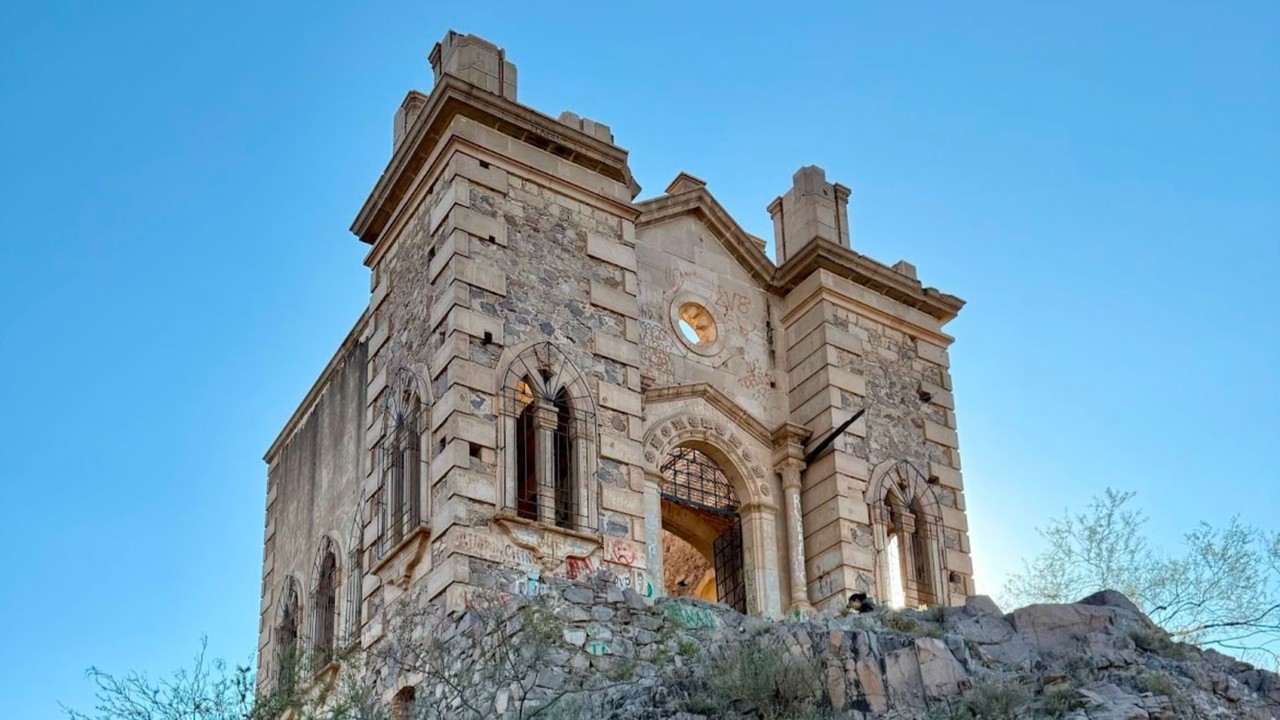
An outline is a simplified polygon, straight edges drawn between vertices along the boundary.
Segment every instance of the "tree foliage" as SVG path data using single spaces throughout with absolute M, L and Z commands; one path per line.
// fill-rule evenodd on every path
M 95 706 L 90 713 L 64 707 L 69 720 L 279 720 L 405 720 L 484 719 L 493 716 L 489 704 L 501 695 L 500 706 L 520 718 L 595 717 L 580 712 L 578 699 L 595 692 L 636 683 L 636 678 L 621 658 L 598 658 L 608 669 L 595 673 L 591 665 L 568 662 L 578 649 L 565 640 L 565 627 L 553 596 L 514 597 L 494 592 L 477 592 L 460 617 L 446 615 L 437 605 L 408 596 L 386 615 L 387 632 L 370 652 L 339 653 L 336 672 L 320 672 L 312 678 L 305 657 L 281 661 L 264 694 L 256 683 L 256 673 L 249 665 L 233 666 L 207 658 L 203 644 L 192 665 L 158 680 L 137 672 L 116 675 L 94 668 L 86 674 L 97 686 Z M 405 703 L 402 695 L 388 700 L 386 691 L 400 685 L 419 688 L 414 700 Z
M 1038 531 L 1048 546 L 1034 557 L 1023 561 L 1023 570 L 1010 576 L 1005 585 L 1006 600 L 1016 605 L 1038 602 L 1071 602 L 1097 590 L 1112 589 L 1124 593 L 1176 640 L 1221 648 L 1246 659 L 1280 665 L 1280 532 L 1267 532 L 1233 519 L 1222 528 L 1203 522 L 1185 534 L 1181 553 L 1166 553 L 1152 547 L 1144 533 L 1146 516 L 1131 505 L 1135 493 L 1109 489 L 1091 501 L 1085 512 L 1067 512 Z

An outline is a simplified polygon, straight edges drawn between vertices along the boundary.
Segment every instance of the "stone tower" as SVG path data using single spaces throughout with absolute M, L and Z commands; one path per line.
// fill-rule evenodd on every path
M 660 196 L 644 200 L 609 126 L 565 111 L 555 119 L 516 102 L 516 69 L 501 49 L 480 38 L 450 32 L 430 55 L 435 84 L 429 96 L 411 90 L 394 117 L 392 157 L 351 227 L 368 250 L 371 290 L 366 310 L 267 453 L 268 477 L 260 641 L 262 681 L 286 658 L 303 653 L 321 665 L 345 644 L 376 645 L 382 636 L 384 612 L 412 589 L 453 608 L 496 567 L 518 568 L 526 577 L 510 592 L 534 592 L 543 578 L 606 569 L 641 595 L 694 594 L 767 617 L 843 605 L 849 592 L 864 591 L 891 603 L 916 605 L 960 603 L 973 588 L 944 326 L 964 303 L 919 282 L 911 264 L 883 265 L 852 250 L 846 213 L 849 191 L 812 166 L 796 172 L 792 188 L 771 204 L 778 263 L 768 259 L 765 241 L 742 231 L 697 177 L 681 173 Z

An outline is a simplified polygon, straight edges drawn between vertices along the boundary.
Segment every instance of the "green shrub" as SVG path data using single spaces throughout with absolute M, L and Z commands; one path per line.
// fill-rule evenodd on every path
M 1085 701 L 1075 689 L 1065 683 L 1048 687 L 1044 693 L 1044 709 L 1053 718 L 1062 718 L 1074 711 L 1085 706 Z
M 901 610 L 891 610 L 882 615 L 881 622 L 886 629 L 915 637 L 927 637 L 940 638 L 943 634 L 941 628 L 935 625 L 920 622 L 914 617 Z
M 724 654 L 703 666 L 697 681 L 698 686 L 685 704 L 686 711 L 714 718 L 738 718 L 751 711 L 764 720 L 797 720 L 830 716 L 830 710 L 822 680 L 824 676 L 817 664 L 789 653 L 777 638 L 767 634 L 749 638 L 726 648 Z
M 1017 720 L 1020 716 L 1020 710 L 1030 699 L 1030 693 L 1020 684 L 1012 682 L 983 682 L 975 685 L 961 696 L 963 705 L 974 719 L 989 720 Z
M 903 611 L 897 610 L 891 610 L 884 613 L 881 619 L 883 626 L 892 631 L 904 634 L 914 634 L 918 628 L 918 624 L 915 619 L 907 615 Z
M 1178 686 L 1170 675 L 1162 672 L 1141 673 L 1134 678 L 1134 685 L 1138 690 L 1172 698 L 1178 695 Z
M 692 658 L 698 653 L 698 643 L 692 639 L 681 639 L 678 646 L 678 651 L 681 656 L 685 658 Z
M 1194 659 L 1196 653 L 1193 647 L 1185 644 L 1173 641 L 1168 634 L 1158 628 L 1136 627 L 1130 631 L 1129 636 L 1138 648 L 1144 651 L 1153 653 L 1169 659 L 1184 661 Z

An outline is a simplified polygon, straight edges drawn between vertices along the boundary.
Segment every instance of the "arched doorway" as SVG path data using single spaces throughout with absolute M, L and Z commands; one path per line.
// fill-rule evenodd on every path
M 739 513 L 740 502 L 723 468 L 710 456 L 695 447 L 679 446 L 670 452 L 661 466 L 662 482 L 661 505 L 664 583 L 668 595 L 697 597 L 726 604 L 743 613 L 747 613 L 747 594 L 745 581 L 742 525 Z

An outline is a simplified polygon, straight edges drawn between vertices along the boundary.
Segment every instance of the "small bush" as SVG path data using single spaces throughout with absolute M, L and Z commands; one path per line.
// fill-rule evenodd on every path
M 822 683 L 822 675 L 815 663 L 790 655 L 778 640 L 766 634 L 744 640 L 741 644 L 725 648 L 723 655 L 705 666 L 699 679 L 699 686 L 686 703 L 685 710 L 715 718 L 737 718 L 752 710 L 763 720 L 795 720 L 824 717 L 831 712 Z
M 1130 631 L 1129 636 L 1138 648 L 1144 651 L 1153 653 L 1169 659 L 1184 661 L 1194 659 L 1195 651 L 1191 646 L 1173 641 L 1168 634 L 1158 628 L 1150 628 L 1136 627 Z
M 893 610 L 884 613 L 881 619 L 883 626 L 892 631 L 917 637 L 926 637 L 941 638 L 944 634 L 939 626 L 920 622 L 915 618 L 903 611 Z
M 988 682 L 977 684 L 962 695 L 963 706 L 973 717 L 983 720 L 1016 720 L 1020 715 L 1020 710 L 1030 699 L 1030 693 L 1020 684 L 1009 682 Z
M 698 648 L 697 642 L 691 639 L 681 639 L 678 646 L 678 651 L 681 656 L 685 658 L 692 658 L 697 654 Z
M 1071 677 L 1077 680 L 1088 682 L 1097 678 L 1097 672 L 1093 661 L 1089 656 L 1079 655 L 1073 655 L 1066 660 L 1064 664 L 1064 671 Z
M 1062 718 L 1074 711 L 1084 707 L 1086 703 L 1077 691 L 1069 685 L 1059 684 L 1047 688 L 1044 693 L 1044 709 L 1053 718 Z
M 1178 688 L 1172 677 L 1166 673 L 1155 672 L 1140 674 L 1134 678 L 1134 686 L 1141 691 L 1172 698 L 1178 695 Z
M 898 610 L 893 610 L 884 613 L 881 619 L 882 624 L 888 629 L 897 632 L 905 634 L 914 634 L 918 629 L 918 624 L 915 619 Z

